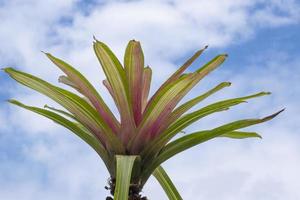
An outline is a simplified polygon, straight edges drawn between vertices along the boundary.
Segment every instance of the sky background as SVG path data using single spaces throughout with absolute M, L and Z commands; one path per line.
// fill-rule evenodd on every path
M 261 91 L 271 91 L 273 95 L 252 100 L 225 113 L 215 114 L 200 121 L 185 130 L 188 133 L 199 130 L 211 128 L 240 118 L 259 117 L 265 116 L 285 107 L 286 111 L 270 122 L 252 127 L 246 130 L 258 131 L 264 139 L 231 140 L 227 139 L 215 139 L 193 148 L 169 160 L 163 165 L 185 200 L 296 200 L 300 199 L 300 120 L 299 116 L 300 86 L 300 2 L 296 0 L 184 0 L 149 0 L 135 1 L 115 0 L 105 1 L 81 0 L 48 1 L 28 0 L 0 0 L 0 67 L 12 66 L 39 76 L 57 85 L 57 78 L 61 73 L 40 51 L 47 51 L 71 63 L 92 81 L 115 112 L 116 110 L 111 99 L 100 82 L 104 77 L 92 49 L 93 35 L 108 44 L 121 60 L 128 40 L 133 39 L 141 41 L 145 55 L 146 63 L 152 67 L 154 76 L 152 92 L 195 51 L 208 44 L 209 48 L 205 53 L 189 70 L 195 70 L 219 53 L 229 53 L 229 58 L 221 67 L 206 78 L 182 101 L 200 94 L 223 81 L 232 81 L 232 86 L 202 102 L 198 108 L 220 99 L 245 95 Z M 0 199 L 7 200 L 80 200 L 85 199 L 94 200 L 104 199 L 108 193 L 104 188 L 108 175 L 103 164 L 91 149 L 68 131 L 48 120 L 24 110 L 7 104 L 5 100 L 12 97 L 30 105 L 42 106 L 46 103 L 55 106 L 52 101 L 10 80 L 4 73 L 0 74 Z M 150 179 L 144 189 L 144 194 L 153 200 L 167 199 L 163 191 L 154 179 Z

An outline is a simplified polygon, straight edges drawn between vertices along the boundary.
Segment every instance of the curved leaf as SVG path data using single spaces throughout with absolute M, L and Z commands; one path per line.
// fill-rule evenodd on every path
M 119 139 L 112 131 L 99 115 L 93 107 L 87 103 L 87 102 L 77 95 L 61 88 L 55 86 L 47 82 L 32 75 L 10 68 L 7 68 L 3 70 L 10 75 L 14 79 L 20 83 L 45 95 L 49 97 L 64 107 L 69 111 L 97 137 L 101 141 L 103 145 L 106 145 L 109 150 L 116 152 L 124 152 L 123 146 Z
M 28 106 L 16 100 L 13 99 L 8 101 L 13 104 L 36 113 L 54 121 L 55 122 L 68 129 L 73 133 L 75 134 L 93 148 L 99 155 L 102 159 L 106 165 L 109 171 L 111 171 L 111 159 L 108 155 L 105 149 L 102 145 L 92 134 L 87 131 L 87 129 L 83 129 L 77 124 L 51 111 L 44 109 L 36 107 Z
M 152 174 L 153 174 L 164 190 L 167 195 L 169 199 L 170 200 L 183 200 L 176 188 L 175 186 L 165 171 L 161 166 L 160 166 L 156 168 Z
M 67 76 L 61 75 L 60 77 L 59 75 L 58 82 L 59 82 L 69 86 L 73 88 L 79 92 L 80 92 L 80 90 L 78 86 L 70 80 Z
M 76 89 L 85 96 L 87 97 L 103 119 L 110 127 L 116 135 L 119 131 L 120 125 L 119 123 L 108 107 L 105 103 L 102 98 L 90 82 L 77 70 L 67 63 L 62 60 L 55 57 L 49 53 L 45 53 L 48 58 L 57 66 L 67 75 L 67 77 L 63 76 L 59 77 L 59 81 L 64 83 Z
M 223 111 L 229 109 L 229 107 L 240 104 L 245 102 L 245 100 L 271 94 L 268 92 L 261 92 L 256 94 L 243 97 L 225 100 L 214 103 L 207 106 L 191 113 L 185 115 L 180 118 L 175 122 L 166 130 L 164 131 L 152 141 L 150 142 L 141 154 L 143 159 L 144 158 L 147 160 L 151 160 L 155 154 L 161 150 L 165 144 L 173 138 L 177 133 L 181 131 L 188 126 L 198 120 L 210 114 L 217 112 Z
M 147 141 L 153 137 L 152 133 L 153 129 L 153 127 L 156 123 L 161 122 L 161 117 L 165 112 L 169 112 L 169 110 L 173 109 L 175 101 L 177 100 L 176 97 L 179 98 L 178 93 L 184 89 L 190 83 L 192 78 L 193 78 L 193 74 L 190 74 L 186 76 L 181 78 L 173 84 L 170 87 L 166 92 L 166 93 L 158 97 L 160 98 L 155 99 L 145 112 L 143 116 L 143 119 L 139 127 L 138 133 L 133 142 L 132 141 L 132 146 L 130 146 L 131 152 L 136 153 L 138 153 L 141 148 Z
M 231 131 L 233 132 L 230 132 L 223 134 L 217 137 L 224 137 L 234 139 L 239 139 L 252 138 L 254 137 L 262 139 L 261 135 L 257 134 L 259 133 L 251 132 L 235 131 Z
M 110 85 L 112 89 L 116 102 L 116 104 L 120 111 L 121 123 L 121 132 L 122 132 L 120 136 L 124 144 L 126 144 L 135 132 L 135 126 L 131 103 L 130 102 L 130 98 L 129 94 L 127 81 L 125 72 L 121 64 L 117 58 L 109 48 L 108 46 L 101 42 L 96 40 L 93 45 L 95 53 L 100 63 Z
M 188 149 L 194 146 L 214 138 L 228 133 L 233 131 L 253 125 L 261 123 L 272 119 L 284 110 L 281 110 L 271 115 L 260 119 L 248 119 L 235 121 L 210 130 L 196 132 L 182 137 L 168 144 L 163 148 L 161 152 L 149 166 L 146 166 L 147 168 L 144 173 L 147 175 L 151 174 L 153 170 L 154 170 L 162 163 L 175 155 Z
M 221 83 L 212 89 L 205 93 L 192 99 L 175 109 L 167 119 L 167 121 L 162 124 L 159 131 L 157 132 L 161 132 L 172 123 L 176 121 L 180 116 L 196 105 L 200 102 L 216 92 L 222 89 L 231 85 L 231 83 L 229 82 L 223 82 Z
M 209 62 L 195 72 L 184 87 L 180 89 L 177 89 L 177 92 L 173 94 L 171 98 L 163 104 L 158 107 L 156 102 L 161 101 L 169 93 L 172 87 L 172 82 L 168 84 L 159 92 L 157 92 L 157 95 L 151 99 L 148 105 L 147 105 L 144 117 L 140 128 L 139 126 L 138 138 L 152 138 L 157 137 L 155 136 L 161 133 L 159 132 L 163 130 L 168 126 L 168 121 L 172 116 L 171 112 L 185 95 L 203 78 L 209 73 L 215 69 L 222 64 L 225 60 L 227 56 L 225 53 L 221 55 L 217 56 Z M 155 120 L 147 119 L 147 113 L 155 113 L 156 117 Z M 138 153 L 140 149 L 135 147 L 132 152 Z M 135 141 L 139 146 L 142 142 L 139 139 Z M 146 127 L 145 125 L 146 120 Z M 170 87 L 171 84 L 171 88 Z
M 177 70 L 163 83 L 151 98 L 149 102 L 149 105 L 153 100 L 153 99 L 160 95 L 160 93 L 164 93 L 165 88 L 171 83 L 175 81 L 180 78 L 180 77 L 187 68 L 204 52 L 204 50 L 208 48 L 208 46 L 203 47 L 205 48 L 199 50 L 195 53 L 194 53 L 192 57 L 191 57 Z
M 76 117 L 72 115 L 72 114 L 60 109 L 58 109 L 47 105 L 47 104 L 43 106 L 45 107 L 44 108 L 51 110 L 66 116 L 69 118 L 74 119 L 72 120 L 78 121 Z

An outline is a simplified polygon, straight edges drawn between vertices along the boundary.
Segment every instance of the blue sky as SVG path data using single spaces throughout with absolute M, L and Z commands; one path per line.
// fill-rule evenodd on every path
M 253 100 L 228 112 L 208 117 L 185 130 L 187 133 L 216 126 L 240 118 L 264 116 L 285 107 L 286 111 L 271 122 L 250 128 L 263 136 L 263 140 L 249 139 L 241 141 L 222 139 L 213 140 L 187 151 L 163 164 L 185 199 L 236 200 L 291 200 L 300 199 L 300 174 L 298 169 L 300 165 L 299 107 L 300 95 L 300 61 L 299 57 L 300 31 L 300 3 L 292 0 L 223 0 L 201 1 L 197 0 L 177 1 L 166 0 L 120 1 L 83 1 L 73 0 L 59 1 L 15 0 L 13 1 L 0 1 L 0 67 L 12 66 L 34 74 L 56 84 L 60 73 L 43 55 L 40 50 L 48 51 L 72 64 L 89 77 L 112 107 L 116 110 L 108 94 L 100 83 L 104 76 L 93 53 L 91 44 L 93 35 L 110 45 L 121 59 L 128 40 L 134 38 L 141 41 L 145 52 L 146 63 L 150 65 L 154 72 L 152 93 L 165 78 L 196 50 L 208 44 L 209 48 L 201 58 L 189 70 L 194 70 L 219 53 L 229 53 L 229 58 L 222 67 L 205 79 L 199 85 L 185 100 L 203 92 L 222 81 L 229 81 L 233 83 L 231 87 L 203 102 L 202 106 L 219 99 L 239 96 L 260 91 L 272 91 L 271 96 Z M 0 198 L 5 200 L 62 199 L 103 199 L 108 194 L 104 188 L 108 174 L 95 153 L 86 145 L 67 131 L 48 120 L 7 104 L 5 100 L 12 97 L 32 105 L 42 106 L 46 103 L 50 105 L 57 105 L 48 99 L 32 91 L 18 85 L 4 74 L 0 73 L 1 88 L 0 93 L 0 179 Z M 155 179 L 151 179 L 143 191 L 150 199 L 167 199 Z

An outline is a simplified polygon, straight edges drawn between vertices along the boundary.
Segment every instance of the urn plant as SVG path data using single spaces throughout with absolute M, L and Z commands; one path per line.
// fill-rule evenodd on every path
M 223 63 L 228 55 L 222 54 L 217 56 L 194 72 L 185 73 L 186 69 L 202 54 L 206 47 L 198 51 L 167 79 L 150 98 L 149 95 L 152 73 L 151 67 L 145 66 L 143 53 L 140 43 L 134 40 L 130 40 L 126 48 L 123 64 L 122 64 L 108 46 L 102 42 L 95 39 L 93 46 L 96 55 L 107 78 L 102 82 L 112 97 L 119 112 L 120 119 L 112 112 L 95 88 L 83 75 L 69 64 L 49 53 L 44 53 L 64 74 L 57 79 L 62 83 L 72 87 L 71 91 L 58 87 L 30 74 L 8 67 L 3 70 L 11 77 L 22 84 L 47 96 L 62 106 L 63 110 L 46 105 L 42 108 L 25 105 L 14 99 L 8 101 L 13 104 L 29 110 L 48 118 L 70 130 L 94 149 L 103 161 L 110 175 L 109 182 L 107 188 L 113 197 L 107 197 L 107 199 L 128 200 L 148 199 L 140 194 L 149 177 L 153 174 L 165 191 L 170 200 L 182 199 L 167 174 L 161 166 L 162 163 L 179 153 L 208 140 L 218 137 L 225 137 L 239 139 L 253 137 L 260 137 L 258 133 L 242 131 L 243 128 L 270 120 L 279 114 L 282 110 L 266 117 L 255 119 L 241 119 L 212 129 L 199 131 L 175 137 L 189 125 L 211 114 L 227 110 L 231 107 L 246 102 L 246 100 L 270 94 L 269 92 L 260 92 L 246 96 L 222 100 L 211 104 L 191 112 L 187 112 L 201 101 L 226 87 L 230 86 L 230 82 L 222 82 L 204 93 L 188 101 L 178 105 L 182 98 L 204 77 Z

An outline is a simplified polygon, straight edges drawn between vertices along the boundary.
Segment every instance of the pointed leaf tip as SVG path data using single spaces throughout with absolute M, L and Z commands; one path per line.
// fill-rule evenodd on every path
M 218 137 L 228 138 L 235 139 L 239 139 L 254 138 L 258 138 L 262 139 L 262 136 L 255 132 L 251 132 L 237 131 L 231 131 L 233 132 L 229 132 L 221 135 Z
M 96 41 L 97 43 L 98 40 L 95 35 L 93 35 L 94 43 Z
M 231 86 L 233 84 L 230 82 L 223 82 L 222 85 L 227 86 Z
M 4 101 L 11 103 L 15 102 L 15 100 L 13 99 L 7 99 Z
M 2 70 L 7 73 L 8 73 L 9 68 L 10 69 L 14 69 L 10 67 L 5 67 L 0 69 Z
M 270 95 L 272 93 L 270 92 L 261 92 L 257 93 L 257 96 Z
M 282 109 L 277 112 L 273 114 L 263 118 L 264 121 L 266 121 L 270 120 L 274 118 L 286 109 L 284 108 Z

